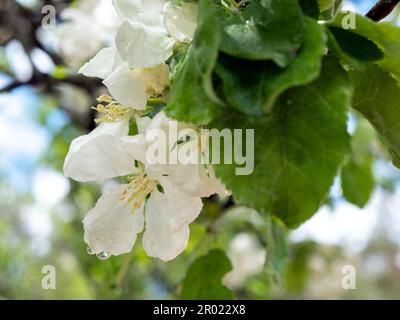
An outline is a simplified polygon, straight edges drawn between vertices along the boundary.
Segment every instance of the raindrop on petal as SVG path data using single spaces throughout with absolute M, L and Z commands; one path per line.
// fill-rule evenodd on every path
M 95 254 L 92 249 L 88 246 L 87 247 L 87 253 L 90 255 L 94 255 Z
M 104 251 L 100 252 L 100 253 L 96 255 L 100 260 L 106 260 L 111 256 L 108 252 Z

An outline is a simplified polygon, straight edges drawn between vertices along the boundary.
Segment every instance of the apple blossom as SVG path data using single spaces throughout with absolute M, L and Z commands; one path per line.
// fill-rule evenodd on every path
M 77 8 L 68 8 L 62 11 L 61 17 L 64 21 L 56 27 L 56 33 L 58 41 L 57 48 L 60 55 L 64 57 L 66 61 L 72 68 L 76 68 L 86 60 L 94 55 L 105 45 L 109 44 L 112 40 L 117 28 L 121 23 L 116 13 L 109 9 L 112 7 L 110 0 L 83 0 Z
M 140 1 L 114 0 L 114 6 L 120 18 L 123 22 L 116 32 L 114 45 L 103 49 L 92 59 L 80 69 L 80 73 L 90 77 L 98 77 L 105 80 L 103 82 L 113 97 L 121 104 L 138 109 L 145 109 L 147 98 L 161 95 L 169 85 L 168 68 L 165 62 L 172 54 L 174 44 L 178 41 L 191 41 L 196 25 L 196 5 L 187 3 L 176 6 L 169 2 L 162 0 Z
M 148 255 L 167 261 L 173 259 L 186 248 L 189 235 L 189 224 L 197 218 L 202 208 L 201 198 L 216 193 L 226 192 L 221 183 L 203 165 L 171 165 L 149 164 L 146 159 L 148 144 L 145 133 L 155 129 L 166 130 L 169 119 L 161 111 L 152 119 L 146 117 L 137 119 L 139 134 L 134 136 L 127 136 L 128 120 L 108 123 L 104 122 L 91 133 L 73 141 L 64 165 L 64 175 L 81 182 L 101 180 L 123 176 L 128 176 L 128 182 L 103 194 L 95 206 L 84 219 L 85 241 L 92 252 L 102 258 L 125 253 L 131 250 L 135 242 L 137 233 L 141 232 L 144 225 L 143 246 Z M 180 123 L 180 127 L 191 127 Z

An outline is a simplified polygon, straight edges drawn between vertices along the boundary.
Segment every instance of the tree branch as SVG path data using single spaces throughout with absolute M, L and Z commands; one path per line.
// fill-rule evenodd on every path
M 63 60 L 55 53 L 45 49 L 36 36 L 36 30 L 40 27 L 43 16 L 40 11 L 30 9 L 23 6 L 14 0 L 0 0 L 0 46 L 5 46 L 10 40 L 15 39 L 21 43 L 29 59 L 31 60 L 30 54 L 34 48 L 39 48 L 48 54 L 55 64 L 63 65 Z M 5 86 L 0 88 L 0 94 L 6 93 L 22 86 L 28 85 L 36 89 L 38 92 L 51 95 L 58 94 L 57 85 L 67 83 L 85 89 L 91 97 L 96 94 L 101 84 L 100 80 L 92 79 L 79 76 L 74 76 L 63 79 L 57 79 L 47 74 L 41 73 L 31 61 L 33 72 L 31 79 L 23 82 L 15 79 Z M 87 118 L 73 113 L 60 105 L 59 107 L 69 113 L 72 122 L 90 131 L 95 127 L 94 116 L 95 118 L 95 110 L 90 110 Z M 72 1 L 70 0 L 43 0 L 39 4 L 50 4 L 56 6 L 56 12 L 61 12 L 64 7 Z M 0 70 L 0 73 L 8 73 L 7 70 Z M 10 78 L 15 78 L 14 74 L 9 74 Z
M 377 4 L 366 14 L 366 16 L 375 21 L 379 21 L 383 19 L 390 14 L 393 10 L 400 2 L 400 0 L 379 0 Z

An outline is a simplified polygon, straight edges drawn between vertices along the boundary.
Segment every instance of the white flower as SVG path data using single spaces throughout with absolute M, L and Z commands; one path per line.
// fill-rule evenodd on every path
M 115 39 L 115 45 L 123 61 L 127 62 L 129 66 L 136 67 L 151 67 L 163 63 L 172 55 L 173 51 L 174 40 L 168 36 L 166 32 L 163 32 L 157 29 L 145 27 L 141 25 L 135 24 L 125 21 L 118 30 Z
M 168 35 L 163 25 L 163 20 L 162 9 L 166 1 L 162 0 L 148 0 L 144 1 L 140 0 L 114 0 L 113 3 L 116 11 L 122 22 L 116 33 L 115 38 L 114 49 L 121 61 L 130 67 L 139 68 L 149 68 L 163 63 L 171 56 L 174 42 Z
M 164 14 L 164 25 L 166 29 L 171 36 L 178 41 L 184 42 L 188 42 L 192 41 L 197 25 L 197 18 L 198 10 L 197 4 L 193 3 L 183 3 L 179 5 L 175 5 L 170 1 L 165 4 L 163 12 Z
M 133 173 L 131 156 L 127 155 L 124 149 L 124 145 L 120 138 L 127 136 L 129 129 L 129 117 L 119 122 L 105 122 L 100 125 L 94 130 L 90 134 L 79 137 L 72 141 L 69 152 L 66 157 L 64 164 L 64 174 L 68 177 L 83 182 L 106 179 L 126 175 Z
M 266 260 L 266 252 L 255 235 L 251 233 L 240 233 L 229 243 L 228 255 L 232 263 L 233 267 L 232 271 L 227 274 L 224 278 L 224 283 L 229 287 L 233 289 L 242 287 L 247 279 L 249 277 L 257 274 L 262 271 Z
M 151 27 L 155 29 L 163 30 L 163 8 L 168 0 L 113 0 L 114 7 L 120 18 L 124 21 L 128 21 L 133 24 L 141 24 L 147 27 Z
M 80 65 L 86 60 L 94 55 L 101 48 L 112 40 L 112 36 L 121 22 L 116 14 L 112 9 L 110 0 L 86 0 L 81 2 L 77 8 L 67 8 L 62 12 L 61 17 L 65 21 L 57 27 L 56 32 L 58 45 L 57 45 L 59 53 L 64 57 L 70 66 L 74 68 Z
M 121 20 L 124 21 L 117 32 L 115 43 L 121 58 L 131 66 L 136 67 L 151 67 L 165 62 L 172 54 L 173 47 L 176 41 L 191 41 L 196 27 L 197 9 L 197 4 L 183 3 L 179 5 L 173 5 L 171 1 L 161 0 L 138 0 L 134 1 L 124 0 L 114 0 L 114 4 Z
M 200 165 L 167 165 L 149 164 L 146 160 L 147 143 L 146 138 L 146 131 L 156 128 L 163 130 L 168 119 L 161 111 L 154 119 L 142 118 L 138 120 L 139 135 L 127 137 L 127 123 L 121 122 L 102 124 L 90 134 L 76 139 L 72 144 L 64 165 L 65 175 L 81 182 L 107 179 L 120 176 L 129 176 L 128 183 L 120 186 L 104 194 L 84 219 L 85 241 L 94 253 L 104 257 L 121 254 L 131 250 L 135 242 L 136 234 L 142 231 L 144 219 L 146 227 L 143 237 L 143 246 L 149 256 L 159 258 L 165 261 L 173 259 L 186 248 L 189 235 L 189 224 L 197 218 L 202 208 L 201 197 L 225 190 L 213 176 L 207 174 L 206 169 Z
M 184 41 L 189 42 L 192 40 L 196 27 L 197 9 L 197 5 L 193 3 L 183 3 L 179 5 L 173 5 L 171 1 L 159 0 L 134 1 L 120 0 L 115 0 L 114 3 L 120 18 L 124 21 L 118 30 L 115 40 L 115 44 L 122 59 L 127 62 L 130 66 L 137 67 L 151 67 L 158 64 L 164 63 L 172 54 L 173 47 L 176 41 Z
M 137 68 L 131 69 L 127 63 L 123 62 L 118 53 L 114 47 L 111 47 L 103 49 L 90 61 L 81 68 L 79 72 L 91 77 L 98 77 L 104 79 L 103 83 L 107 88 L 112 96 L 121 104 L 138 110 L 142 110 L 146 108 L 147 101 L 149 97 L 156 97 L 162 95 L 165 90 L 169 85 L 168 68 L 167 64 L 162 64 L 149 68 Z
M 141 110 L 145 108 L 148 97 L 161 96 L 169 85 L 169 70 L 165 62 L 172 54 L 173 46 L 176 41 L 191 41 L 196 25 L 197 5 L 185 3 L 179 6 L 175 6 L 164 0 L 114 0 L 114 6 L 122 22 L 115 36 L 115 42 L 113 46 L 102 49 L 99 53 L 78 71 L 86 76 L 101 78 L 111 94 L 120 104 Z

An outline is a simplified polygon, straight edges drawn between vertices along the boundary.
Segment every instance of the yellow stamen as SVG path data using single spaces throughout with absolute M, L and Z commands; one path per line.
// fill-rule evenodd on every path
M 100 103 L 95 107 L 91 108 L 105 115 L 95 120 L 96 123 L 107 122 L 112 122 L 119 121 L 128 116 L 134 113 L 134 109 L 130 108 L 131 107 L 126 107 L 115 101 L 111 96 L 107 95 L 102 95 L 96 100 Z
M 127 201 L 127 204 L 133 203 L 133 209 L 139 209 L 146 198 L 155 188 L 157 184 L 157 182 L 148 177 L 144 172 L 143 174 L 136 176 L 132 176 L 128 177 L 129 184 L 127 188 L 123 193 L 121 200 L 123 201 Z

